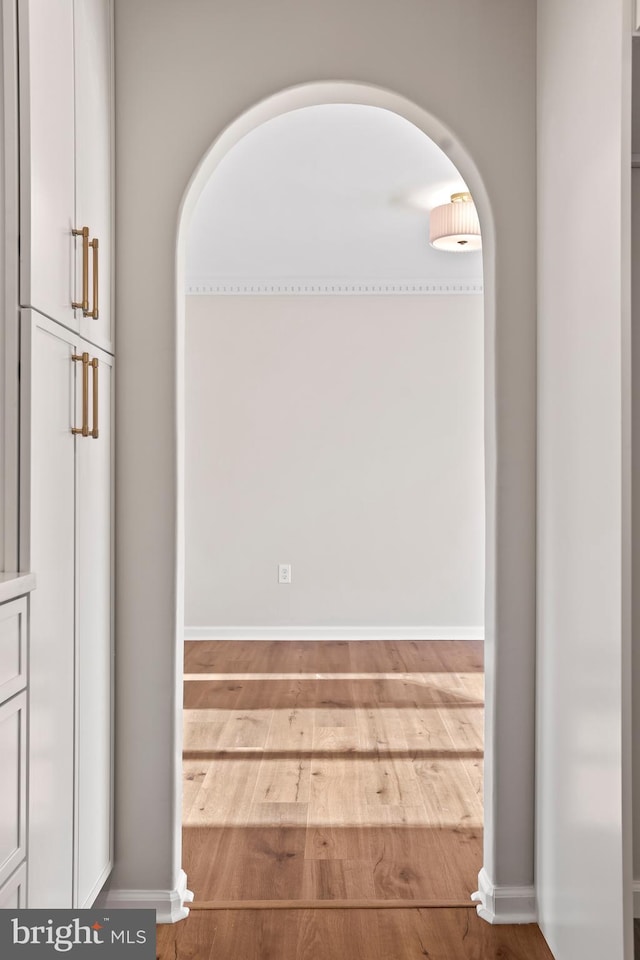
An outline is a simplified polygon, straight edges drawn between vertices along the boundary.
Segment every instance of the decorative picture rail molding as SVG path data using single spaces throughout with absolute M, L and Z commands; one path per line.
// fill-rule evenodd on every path
M 341 279 L 228 280 L 205 279 L 194 279 L 186 282 L 186 295 L 221 295 L 225 296 L 244 295 L 345 295 L 349 296 L 376 295 L 464 295 L 483 294 L 483 283 L 479 280 L 454 279 L 448 280 L 412 279 L 408 280 L 365 280 L 349 281 Z

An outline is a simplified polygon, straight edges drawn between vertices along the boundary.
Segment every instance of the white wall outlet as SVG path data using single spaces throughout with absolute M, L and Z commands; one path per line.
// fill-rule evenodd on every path
M 282 564 L 282 563 L 278 565 L 278 582 L 281 584 L 287 584 L 291 583 L 291 564 Z

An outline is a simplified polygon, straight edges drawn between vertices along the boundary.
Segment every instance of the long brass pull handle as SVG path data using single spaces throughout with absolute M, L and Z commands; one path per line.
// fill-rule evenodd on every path
M 94 439 L 98 439 L 99 435 L 98 423 L 99 407 L 98 371 L 99 362 L 97 358 L 93 358 L 90 363 L 93 373 L 93 425 L 91 435 Z
M 72 308 L 82 309 L 85 316 L 89 309 L 88 292 L 89 248 L 89 227 L 83 227 L 80 229 L 72 229 L 72 236 L 82 236 L 82 300 L 79 302 L 72 301 Z
M 81 361 L 83 366 L 82 375 L 83 388 L 82 407 L 82 427 L 73 427 L 71 432 L 75 435 L 89 436 L 88 415 L 88 378 L 89 354 L 85 352 L 81 354 L 73 354 L 71 359 L 75 362 Z
M 89 246 L 93 247 L 93 308 L 90 312 L 87 306 L 87 311 L 86 315 L 94 319 L 99 319 L 99 242 L 96 237 L 89 242 Z

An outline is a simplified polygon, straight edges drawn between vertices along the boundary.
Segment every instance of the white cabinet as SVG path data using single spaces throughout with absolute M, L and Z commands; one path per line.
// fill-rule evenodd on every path
M 71 881 L 73 848 L 74 720 L 74 528 L 75 442 L 68 426 L 74 414 L 74 371 L 71 357 L 73 350 L 63 327 L 34 328 L 33 353 L 30 360 L 25 336 L 22 342 L 23 372 L 34 386 L 34 395 L 23 394 L 23 435 L 30 448 L 30 485 L 23 485 L 22 503 L 30 529 L 27 542 L 30 557 L 20 560 L 23 570 L 37 563 L 39 574 L 31 609 L 30 740 L 31 792 L 29 810 L 30 901 L 37 907 L 71 906 Z M 33 410 L 28 418 L 29 400 Z
M 112 358 L 92 350 L 92 360 L 99 359 L 99 368 L 92 368 L 92 387 L 97 386 L 99 423 L 97 439 L 76 437 L 76 590 L 77 594 L 76 693 L 77 740 L 76 745 L 76 799 L 75 842 L 76 852 L 75 903 L 79 908 L 90 906 L 104 883 L 112 861 L 112 746 L 112 640 L 113 442 L 110 413 L 113 393 Z
M 89 906 L 107 877 L 112 861 L 112 735 L 113 631 L 112 592 L 113 518 L 112 357 L 36 311 L 23 310 L 21 316 L 23 473 L 22 567 L 37 570 L 37 588 L 32 595 L 30 625 L 30 704 L 28 846 L 29 851 L 28 902 L 34 908 Z
M 0 908 L 25 905 L 26 852 L 27 846 L 27 749 L 28 735 L 27 686 L 28 672 L 27 659 L 28 597 L 24 594 L 33 588 L 33 578 L 17 574 L 0 574 Z
M 93 312 L 98 305 L 98 316 L 85 316 L 79 311 L 79 330 L 83 337 L 108 349 L 112 349 L 113 337 L 111 300 L 112 222 L 112 10 L 110 0 L 74 0 L 75 104 L 76 190 L 76 223 L 80 226 L 87 225 L 94 245 L 90 249 L 89 305 Z M 81 271 L 82 243 L 78 242 L 76 269 Z
M 44 313 L 71 327 L 76 318 L 71 304 L 76 298 L 73 231 L 75 223 L 74 61 L 73 54 L 73 0 L 19 0 L 20 189 L 20 299 L 23 304 L 32 305 Z
M 20 243 L 20 570 L 37 570 L 37 586 L 30 611 L 27 768 L 29 781 L 26 821 L 28 860 L 26 874 L 11 874 L 12 887 L 0 886 L 0 903 L 17 898 L 33 908 L 90 906 L 112 865 L 113 533 L 113 464 L 112 409 L 114 324 L 112 307 L 113 137 L 113 0 L 16 0 L 18 30 L 12 41 L 18 48 Z M 0 691 L 16 692 L 25 674 L 22 628 L 0 614 Z
M 0 886 L 26 857 L 26 692 L 21 692 L 0 706 L 0 769 L 2 773 L 2 788 L 0 792 Z
M 0 605 L 0 704 L 27 686 L 27 602 L 26 597 L 22 597 Z
M 0 886 L 0 909 L 9 909 L 22 908 L 26 907 L 26 866 L 23 864 L 4 884 Z
M 111 298 L 112 194 L 112 0 L 19 0 L 20 198 L 21 215 L 20 302 L 77 331 L 89 341 L 111 351 L 113 343 Z
M 8 879 L 24 861 L 26 856 L 26 773 L 27 713 L 26 687 L 27 683 L 27 597 L 20 597 L 0 605 L 0 907 L 3 903 L 3 888 Z

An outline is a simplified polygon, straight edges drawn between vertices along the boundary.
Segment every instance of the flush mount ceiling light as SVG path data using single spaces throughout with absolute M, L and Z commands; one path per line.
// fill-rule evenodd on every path
M 476 208 L 470 193 L 465 192 L 451 194 L 451 202 L 432 209 L 430 216 L 429 242 L 434 248 L 445 251 L 453 251 L 457 252 L 476 251 L 481 249 L 481 239 L 480 226 Z

